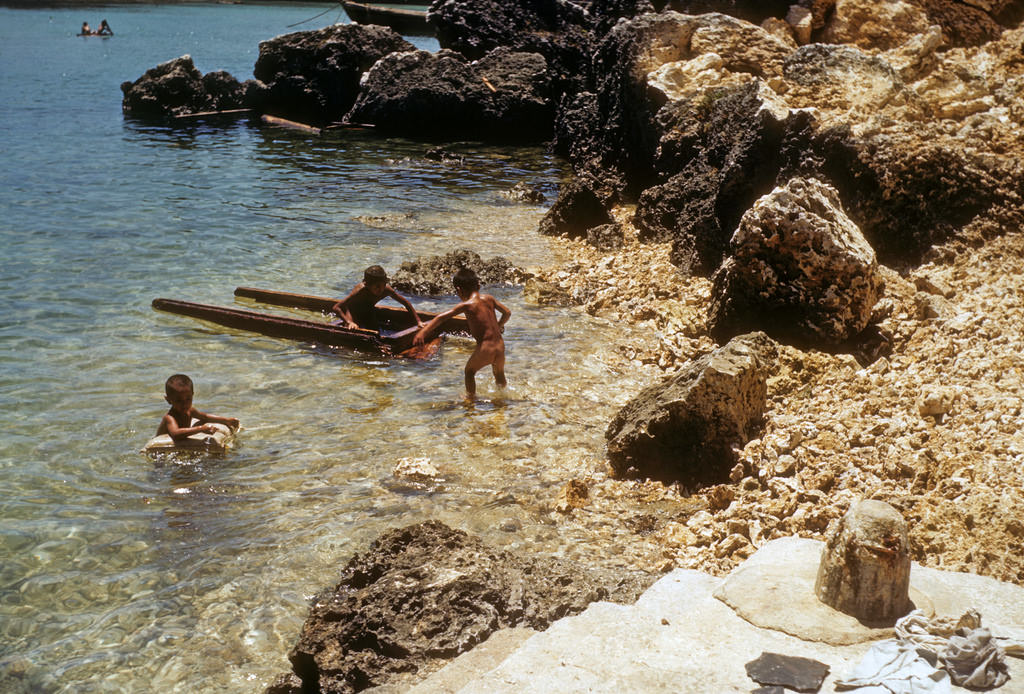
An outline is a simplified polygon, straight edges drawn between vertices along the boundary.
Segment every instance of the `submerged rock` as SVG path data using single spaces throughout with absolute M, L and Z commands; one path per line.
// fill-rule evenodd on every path
M 687 484 L 710 484 L 728 481 L 730 472 L 737 462 L 737 451 L 755 436 L 761 424 L 766 404 L 767 378 L 775 367 L 778 346 L 763 333 L 754 333 L 736 338 L 720 349 L 693 362 L 673 376 L 644 390 L 619 411 L 606 430 L 609 460 L 614 471 L 621 476 L 641 476 L 663 481 L 682 481 Z
M 411 673 L 438 660 L 452 658 L 482 642 L 499 629 L 520 625 L 542 630 L 557 619 L 581 612 L 589 603 L 599 600 L 633 602 L 655 577 L 619 571 L 586 570 L 577 563 L 494 550 L 472 536 L 433 520 L 384 533 L 365 553 L 351 558 L 336 586 L 316 595 L 295 646 L 289 654 L 294 674 L 281 676 L 267 692 L 317 691 L 323 694 L 350 694 L 385 682 L 396 673 Z M 293 689 L 296 679 L 301 681 L 302 690 Z
M 524 280 L 526 273 L 513 265 L 504 257 L 497 257 L 484 261 L 478 253 L 464 249 L 460 249 L 441 256 L 430 256 L 403 263 L 391 279 L 391 283 L 396 289 L 414 294 L 431 295 L 445 295 L 454 293 L 452 278 L 457 271 L 464 267 L 475 271 L 482 285 L 512 285 L 519 284 Z

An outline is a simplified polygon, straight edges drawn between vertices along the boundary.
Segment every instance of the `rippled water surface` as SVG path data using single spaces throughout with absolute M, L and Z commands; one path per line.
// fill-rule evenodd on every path
M 506 333 L 511 394 L 506 402 L 490 401 L 491 374 L 480 374 L 484 399 L 472 408 L 460 403 L 461 368 L 473 345 L 448 339 L 438 359 L 423 363 L 398 362 L 257 336 L 151 310 L 158 295 L 232 306 L 238 284 L 339 296 L 374 262 L 393 270 L 404 260 L 465 247 L 527 267 L 553 261 L 553 248 L 535 232 L 544 207 L 509 204 L 500 193 L 523 180 L 554 196 L 563 167 L 543 150 L 456 145 L 466 162 L 457 167 L 425 160 L 426 144 L 337 131 L 318 138 L 241 122 L 170 129 L 122 119 L 119 85 L 158 63 L 189 52 L 202 72 L 221 68 L 248 79 L 261 40 L 299 28 L 317 28 L 339 19 L 337 10 L 291 30 L 288 26 L 323 11 L 324 5 L 279 6 L 207 5 L 0 10 L 0 211 L 3 260 L 0 272 L 0 461 L 5 489 L 0 499 L 0 690 L 18 692 L 256 692 L 288 664 L 285 656 L 305 616 L 307 597 L 336 578 L 339 565 L 386 528 L 434 517 L 482 535 L 492 542 L 572 556 L 574 542 L 543 522 L 543 511 L 580 457 L 599 449 L 620 378 L 600 361 L 598 348 L 614 329 L 576 311 L 531 307 L 512 288 L 494 290 L 515 311 Z M 166 409 L 161 383 L 175 371 L 193 376 L 199 408 L 240 418 L 245 428 L 235 449 L 222 457 L 150 459 L 138 453 Z M 402 457 L 425 457 L 442 470 L 442 481 L 427 488 L 398 481 L 392 471 Z M 109 39 L 74 37 L 83 20 L 96 27 L 104 17 L 117 34 Z M 427 309 L 449 304 L 454 297 L 413 298 Z

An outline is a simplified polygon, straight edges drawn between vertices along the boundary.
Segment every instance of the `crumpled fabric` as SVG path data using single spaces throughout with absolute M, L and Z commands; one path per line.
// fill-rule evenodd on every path
M 857 689 L 857 694 L 951 694 L 950 678 L 946 672 L 935 667 L 935 660 L 930 661 L 919 653 L 914 645 L 894 639 L 876 643 L 847 677 L 834 683 L 838 691 Z
M 1009 638 L 997 639 L 986 629 L 981 627 L 981 616 L 972 608 L 956 620 L 949 618 L 928 618 L 919 610 L 913 611 L 897 622 L 894 629 L 898 638 L 877 643 L 845 679 L 837 681 L 836 688 L 842 690 L 856 689 L 859 694 L 944 694 L 951 691 L 950 683 L 975 689 L 992 689 L 1003 685 L 1010 678 L 1004 658 L 1008 654 L 1024 658 L 1024 642 Z

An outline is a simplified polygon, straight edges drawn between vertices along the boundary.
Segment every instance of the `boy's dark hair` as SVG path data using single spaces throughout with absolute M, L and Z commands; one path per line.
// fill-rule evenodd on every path
M 174 392 L 176 392 L 186 387 L 191 390 L 194 390 L 193 383 L 189 376 L 182 374 L 175 374 L 168 378 L 165 383 L 165 394 L 169 396 Z
M 386 283 L 388 282 L 388 277 L 385 270 L 380 265 L 374 265 L 367 268 L 364 272 L 363 280 L 365 284 Z
M 480 286 L 479 280 L 474 270 L 467 268 L 462 268 L 453 276 L 453 283 L 456 288 L 471 292 L 479 290 Z

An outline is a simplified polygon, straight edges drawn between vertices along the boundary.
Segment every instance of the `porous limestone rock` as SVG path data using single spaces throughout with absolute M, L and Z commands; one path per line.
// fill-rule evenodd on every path
M 931 24 L 924 9 L 916 4 L 905 0 L 837 0 L 834 10 L 822 33 L 822 42 L 855 45 L 861 48 L 883 50 L 899 46 L 911 37 L 926 32 Z
M 486 261 L 478 254 L 467 249 L 459 249 L 443 255 L 421 257 L 411 261 L 403 262 L 391 278 L 391 283 L 396 289 L 414 294 L 437 295 L 446 295 L 455 293 L 452 277 L 462 268 L 474 270 L 482 285 L 508 285 L 521 284 L 526 276 L 523 271 L 510 263 L 506 258 L 498 256 Z
M 762 422 L 766 393 L 766 381 L 774 366 L 777 345 L 763 333 L 754 333 L 736 338 L 720 349 L 697 360 L 668 379 L 645 389 L 623 407 L 611 422 L 606 432 L 609 459 L 614 472 L 626 476 L 641 476 L 664 481 L 682 481 L 688 484 L 705 484 L 726 481 L 736 462 L 735 449 L 742 448 L 757 432 Z
M 905 521 L 895 508 L 882 501 L 866 500 L 858 503 L 850 509 L 826 541 L 815 584 L 815 593 L 822 602 L 865 623 L 889 626 L 913 609 L 909 593 L 911 559 Z
M 838 345 L 864 330 L 883 289 L 875 255 L 855 224 L 844 213 L 836 191 L 818 180 L 795 178 L 758 200 L 743 217 L 730 242 L 731 255 L 715 274 L 710 320 L 713 333 L 723 341 L 734 334 L 761 329 L 781 338 L 814 344 Z
M 456 51 L 471 60 L 479 59 L 496 48 L 504 47 L 513 51 L 540 54 L 550 68 L 556 95 L 575 93 L 584 89 L 590 72 L 589 60 L 594 40 L 594 17 L 578 5 L 562 0 L 532 0 L 528 2 L 506 2 L 502 0 L 440 0 L 431 4 L 427 14 L 428 21 L 434 28 L 441 48 Z
M 658 169 L 667 175 L 681 166 L 681 171 L 662 184 L 650 187 L 640 195 L 634 218 L 641 240 L 670 240 L 673 244 L 673 262 L 688 273 L 709 275 L 720 265 L 732 234 L 742 215 L 759 197 L 772 190 L 781 162 L 782 143 L 788 133 L 799 128 L 807 114 L 791 113 L 761 81 L 749 81 L 738 86 L 726 86 L 663 109 L 658 117 L 666 132 L 659 143 Z
M 578 178 L 570 181 L 561 187 L 558 198 L 540 222 L 539 229 L 541 234 L 553 236 L 567 236 L 571 238 L 586 237 L 588 230 L 601 225 L 610 224 L 614 221 L 605 208 L 592 181 L 586 179 Z

